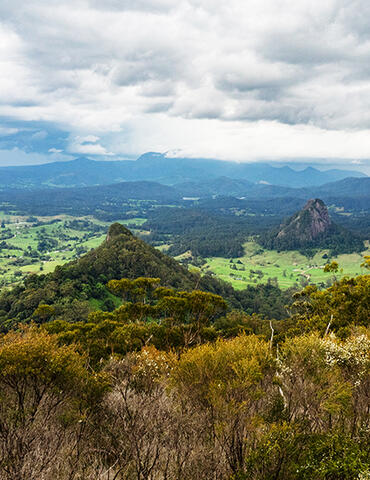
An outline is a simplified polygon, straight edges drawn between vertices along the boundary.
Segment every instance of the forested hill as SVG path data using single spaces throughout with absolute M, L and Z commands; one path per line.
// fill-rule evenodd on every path
M 228 284 L 207 275 L 201 277 L 189 271 L 172 258 L 164 254 L 137 238 L 128 230 L 120 224 L 111 225 L 106 239 L 101 246 L 77 260 L 56 268 L 54 272 L 46 275 L 31 275 L 25 281 L 24 285 L 17 286 L 13 290 L 4 292 L 0 297 L 0 325 L 3 331 L 18 323 L 31 320 L 34 312 L 41 303 L 53 306 L 55 317 L 70 321 L 86 320 L 90 310 L 112 310 L 119 304 L 119 300 L 110 293 L 106 286 L 108 281 L 113 279 L 147 277 L 161 278 L 161 285 L 189 291 L 196 289 L 203 290 L 223 296 L 231 306 L 242 309 L 249 313 L 257 312 L 269 317 L 282 318 L 285 314 L 285 305 L 290 297 L 287 292 L 283 293 L 278 287 L 269 284 L 252 287 L 237 292 Z

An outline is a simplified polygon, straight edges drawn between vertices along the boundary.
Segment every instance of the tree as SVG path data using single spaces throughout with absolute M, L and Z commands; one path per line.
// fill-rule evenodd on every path
M 139 277 L 134 280 L 123 278 L 119 280 L 110 280 L 107 285 L 109 290 L 116 295 L 121 297 L 125 300 L 141 300 L 145 303 L 148 298 L 150 298 L 154 290 L 160 283 L 160 278 Z
M 45 304 L 40 304 L 35 311 L 34 310 L 33 316 L 40 320 L 42 322 L 44 322 L 51 318 L 55 313 L 55 308 L 49 305 Z
M 351 325 L 365 326 L 369 326 L 370 294 L 370 275 L 360 275 L 353 278 L 344 277 L 325 290 L 321 291 L 314 285 L 310 285 L 293 295 L 295 300 L 292 306 L 293 315 L 297 323 L 298 328 L 306 332 L 311 331 L 316 329 L 323 333 L 330 331 L 336 332 L 342 336 L 350 335 Z
M 210 448 L 219 448 L 218 455 L 222 455 L 231 473 L 238 474 L 244 472 L 245 463 L 248 452 L 252 450 L 258 430 L 258 418 L 262 417 L 268 406 L 267 394 L 272 387 L 272 379 L 274 372 L 273 360 L 270 355 L 268 344 L 254 336 L 242 335 L 232 340 L 219 340 L 214 344 L 206 344 L 185 352 L 180 359 L 171 374 L 172 384 L 181 398 L 186 398 L 195 409 L 202 412 L 204 424 L 201 428 L 208 426 L 208 434 L 204 437 L 209 439 Z M 248 428 L 253 424 L 256 426 L 256 430 Z
M 370 255 L 365 255 L 364 257 L 364 261 L 361 265 L 361 267 L 363 267 L 367 269 L 370 269 Z
M 337 272 L 339 268 L 339 264 L 337 262 L 333 261 L 329 264 L 326 264 L 324 268 L 324 272 Z
M 59 346 L 56 336 L 47 334 L 32 327 L 21 331 L 9 333 L 0 340 L 0 477 L 5 480 L 24 480 L 40 478 L 47 474 L 52 477 L 52 472 L 63 471 L 70 462 L 77 461 L 76 455 L 80 455 L 80 449 L 75 447 L 79 437 L 86 428 L 88 417 L 94 406 L 101 398 L 107 386 L 106 376 L 90 373 L 87 367 L 87 357 L 76 352 L 76 346 Z

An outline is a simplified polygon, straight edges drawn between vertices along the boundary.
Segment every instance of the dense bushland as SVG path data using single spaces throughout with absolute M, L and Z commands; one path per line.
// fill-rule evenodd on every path
M 112 357 L 102 364 L 102 372 L 94 373 L 89 366 L 85 355 L 76 351 L 76 347 L 58 346 L 58 337 L 33 328 L 1 338 L 0 361 L 2 393 L 0 407 L 0 476 L 5 479 L 68 479 L 73 478 L 96 479 L 303 479 L 356 479 L 369 470 L 368 416 L 369 356 L 370 339 L 368 330 L 355 329 L 344 342 L 331 335 L 322 337 L 315 333 L 289 338 L 280 345 L 279 353 L 269 342 L 254 335 L 241 335 L 229 340 L 219 340 L 183 350 L 180 355 L 150 347 L 119 357 Z

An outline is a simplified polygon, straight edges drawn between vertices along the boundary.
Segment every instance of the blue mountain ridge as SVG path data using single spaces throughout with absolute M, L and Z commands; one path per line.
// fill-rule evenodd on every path
M 319 186 L 329 182 L 334 182 L 349 177 L 367 177 L 362 172 L 347 170 L 331 170 L 321 171 L 315 168 L 311 167 L 298 171 L 288 166 L 280 167 L 273 166 L 267 163 L 244 163 L 198 158 L 176 158 L 168 157 L 164 154 L 150 152 L 141 156 L 135 161 L 97 161 L 82 157 L 70 161 L 56 162 L 32 166 L 0 167 L 0 188 L 27 188 L 64 187 L 78 187 L 98 185 L 107 185 L 120 182 L 137 181 L 153 181 L 167 185 L 173 185 L 186 182 L 198 182 L 211 181 L 221 177 L 258 184 L 297 188 Z

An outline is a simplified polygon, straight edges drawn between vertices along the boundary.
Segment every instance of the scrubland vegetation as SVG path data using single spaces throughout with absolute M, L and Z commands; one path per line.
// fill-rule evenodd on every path
M 5 479 L 136 479 L 223 479 L 227 480 L 260 479 L 363 479 L 369 476 L 369 438 L 370 338 L 368 321 L 370 275 L 337 280 L 330 288 L 321 291 L 312 285 L 295 294 L 288 319 L 276 321 L 230 309 L 221 296 L 196 290 L 186 291 L 161 286 L 159 278 L 114 279 L 106 285 L 110 292 L 121 299 L 121 305 L 111 312 L 96 311 L 80 322 L 59 318 L 53 306 L 40 303 L 33 315 L 34 322 L 3 334 L 0 339 L 0 477 Z M 326 269 L 334 271 L 338 268 L 334 262 Z

